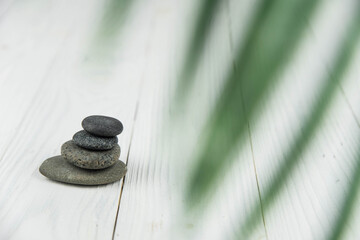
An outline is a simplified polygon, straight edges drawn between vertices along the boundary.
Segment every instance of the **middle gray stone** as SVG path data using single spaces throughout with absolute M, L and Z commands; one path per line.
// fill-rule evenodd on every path
M 73 136 L 73 140 L 75 144 L 81 147 L 92 150 L 107 150 L 111 149 L 116 145 L 118 141 L 117 137 L 100 137 L 92 135 L 84 130 L 82 130 L 78 132 Z
M 76 166 L 81 168 L 90 169 L 103 169 L 112 166 L 119 159 L 120 155 L 120 147 L 117 143 L 111 150 L 100 151 L 88 150 L 80 147 L 75 144 L 74 141 L 71 140 L 64 143 L 61 148 L 61 154 L 67 161 Z

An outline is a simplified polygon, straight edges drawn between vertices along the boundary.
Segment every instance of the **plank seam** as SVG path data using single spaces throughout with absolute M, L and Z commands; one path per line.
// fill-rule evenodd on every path
M 345 101 L 347 106 L 348 106 L 355 121 L 358 127 L 360 128 L 360 122 L 355 113 L 354 109 L 353 109 L 349 100 L 343 88 L 342 83 L 338 83 L 338 87 L 340 90 L 341 94 Z M 314 40 L 315 41 L 316 41 L 315 32 L 313 28 L 309 22 L 308 21 L 308 26 L 312 36 L 313 36 Z M 330 75 L 330 73 L 327 61 L 325 61 L 325 66 L 327 69 L 327 74 Z M 325 58 L 321 53 L 321 58 L 323 59 Z
M 130 141 L 127 153 L 126 164 L 127 166 L 128 164 L 129 158 L 130 156 L 132 143 L 138 112 L 139 107 L 140 103 L 140 99 L 142 94 L 145 76 L 145 73 L 149 63 L 149 59 L 150 41 L 153 31 L 155 16 L 152 16 L 148 35 L 147 44 L 145 50 L 145 65 L 140 78 L 139 89 L 138 95 L 135 108 L 133 119 L 134 122 L 132 128 L 130 137 Z M 113 231 L 112 238 L 112 240 L 114 240 L 120 208 L 121 200 L 124 187 L 126 178 L 126 174 L 123 179 L 123 180 L 119 196 L 118 204 L 116 214 Z
M 360 128 L 360 122 L 357 117 L 354 110 L 351 105 L 349 100 L 341 84 L 339 84 L 339 87 L 342 95 L 351 112 L 352 115 L 358 127 Z
M 253 148 L 252 136 L 251 135 L 251 130 L 249 122 L 248 123 L 248 132 L 250 145 L 252 157 L 252 159 L 254 170 L 256 181 L 256 182 L 258 193 L 260 204 L 262 219 L 263 222 L 266 239 L 268 239 L 268 236 L 266 224 L 264 212 L 262 200 L 260 187 L 259 186 L 258 176 L 257 171 L 255 159 Z
M 49 64 L 49 66 L 44 75 L 39 83 L 39 84 L 29 102 L 34 102 L 34 101 L 38 96 L 40 91 L 43 87 L 45 81 L 48 77 L 52 70 L 56 62 L 58 56 L 61 52 L 61 49 L 64 47 L 66 40 L 70 35 L 70 29 L 69 31 L 65 36 L 55 53 Z M 21 116 L 21 120 L 19 123 L 16 127 L 16 129 L 20 129 L 26 121 L 25 120 L 28 116 L 29 115 L 31 110 L 31 106 L 29 106 L 22 117 Z M 9 148 L 16 139 L 17 134 L 16 136 L 15 134 L 9 141 L 9 142 L 5 148 L 3 154 L 1 154 L 0 159 L 0 164 L 1 162 L 8 151 Z
M 263 208 L 263 204 L 261 194 L 256 166 L 256 163 L 254 155 L 252 138 L 250 124 L 248 118 L 245 114 L 245 116 L 247 124 L 247 131 L 248 133 L 251 152 L 254 171 L 255 176 L 258 195 L 259 200 L 260 204 L 261 215 L 265 233 L 265 238 L 268 239 L 268 233 L 266 225 L 265 216 Z M 226 7 L 227 19 L 228 25 L 227 23 L 229 34 L 229 42 L 231 53 L 233 65 L 233 69 L 235 73 L 237 70 L 236 62 L 232 53 L 234 52 L 234 47 L 232 29 L 232 23 L 230 13 L 230 6 L 229 0 L 226 1 Z M 243 97 L 242 95 L 241 97 L 241 101 L 244 112 L 245 113 L 246 113 L 245 108 Z
M 131 131 L 129 147 L 128 148 L 126 161 L 126 165 L 128 165 L 128 162 L 130 154 L 132 143 L 134 132 L 135 125 L 136 121 L 137 114 L 139 103 L 139 101 L 137 101 L 136 105 L 133 119 L 134 123 Z M 118 203 L 115 220 L 112 237 L 112 240 L 114 240 L 115 236 L 115 232 L 117 224 L 118 217 L 120 206 L 122 195 L 125 183 L 126 177 L 126 175 L 125 175 L 122 182 L 119 198 Z M 139 97 L 140 99 L 140 94 Z

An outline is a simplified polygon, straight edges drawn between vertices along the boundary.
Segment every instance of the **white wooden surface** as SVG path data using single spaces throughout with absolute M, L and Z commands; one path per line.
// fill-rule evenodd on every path
M 236 42 L 240 40 L 255 1 L 227 0 L 219 8 L 219 16 L 213 23 L 214 29 L 209 38 L 196 76 L 197 82 L 188 99 L 193 101 L 178 130 L 169 129 L 166 120 L 173 110 L 169 104 L 184 52 L 185 35 L 189 32 L 187 24 L 194 9 L 193 1 L 138 0 L 121 33 L 120 42 L 114 50 L 111 67 L 92 63 L 95 57 L 87 52 L 88 47 L 101 18 L 104 2 L 93 0 L 55 1 L 6 0 L 0 2 L 0 239 L 193 239 L 234 239 L 234 232 L 269 183 L 287 146 L 301 129 L 302 119 L 307 113 L 308 105 L 315 100 L 322 80 L 328 71 L 342 32 L 356 1 L 327 1 L 323 3 L 317 16 L 310 22 L 299 52 L 282 77 L 282 84 L 273 94 L 271 100 L 262 104 L 262 117 L 258 123 L 250 122 L 249 138 L 227 175 L 214 190 L 214 199 L 200 219 L 183 213 L 183 193 L 190 164 L 189 159 L 197 144 L 198 133 L 221 88 L 221 78 L 233 61 Z M 310 147 L 303 155 L 301 163 L 286 184 L 285 189 L 269 211 L 264 212 L 263 220 L 254 231 L 250 239 L 325 239 L 337 214 L 354 166 L 354 157 L 359 145 L 360 121 L 360 84 L 359 75 L 360 51 L 339 88 L 333 104 Z M 103 114 L 117 117 L 124 123 L 125 129 L 118 139 L 122 150 L 120 159 L 127 163 L 129 171 L 123 181 L 101 187 L 81 187 L 58 183 L 46 179 L 37 171 L 40 164 L 47 158 L 60 153 L 60 146 L 81 128 L 80 121 L 89 114 Z M 360 238 L 358 206 L 348 227 L 346 239 Z M 168 141 L 165 136 L 170 132 L 187 137 L 187 141 L 181 145 Z

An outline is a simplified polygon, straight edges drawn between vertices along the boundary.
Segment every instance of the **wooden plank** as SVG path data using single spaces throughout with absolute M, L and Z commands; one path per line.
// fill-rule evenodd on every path
M 318 131 L 313 138 L 309 147 L 302 155 L 299 163 L 291 174 L 280 195 L 275 200 L 270 210 L 264 213 L 269 239 L 327 239 L 335 219 L 339 211 L 355 162 L 355 158 L 359 142 L 359 128 L 339 88 L 332 105 Z M 254 146 L 255 160 L 261 193 L 264 193 L 281 163 L 287 149 L 301 131 L 311 105 L 317 99 L 323 77 L 328 76 L 331 60 L 334 57 L 347 23 L 351 18 L 354 7 L 355 1 L 347 1 L 345 2 L 325 2 L 319 7 L 320 11 L 310 23 L 310 27 L 294 60 L 282 77 L 282 84 L 274 90 L 269 101 L 263 103 L 260 122 L 252 122 L 251 127 Z M 348 239 L 357 239 L 359 235 L 354 234 Z M 337 32 L 333 31 L 334 26 L 341 26 Z M 353 230 L 358 223 L 352 222 Z
M 4 18 L 7 12 L 11 7 L 13 4 L 15 0 L 5 0 L 0 2 L 0 22 L 2 18 Z
M 246 143 L 245 152 L 238 153 L 239 163 L 229 171 L 229 175 L 214 191 L 215 197 L 212 205 L 202 214 L 202 218 L 198 219 L 192 215 L 188 216 L 183 212 L 185 184 L 192 166 L 191 158 L 198 144 L 199 138 L 198 134 L 215 101 L 221 87 L 223 75 L 232 61 L 226 5 L 222 5 L 219 18 L 214 21 L 214 30 L 209 38 L 199 70 L 196 74 L 196 81 L 193 92 L 189 93 L 190 105 L 185 114 L 181 115 L 180 121 L 182 125 L 176 130 L 172 129 L 164 122 L 175 109 L 171 105 L 171 90 L 175 86 L 179 69 L 179 55 L 184 51 L 183 44 L 177 44 L 174 40 L 179 38 L 177 32 L 184 32 L 184 28 L 190 27 L 184 23 L 182 18 L 187 10 L 193 7 L 194 2 L 169 2 L 157 1 L 154 7 L 157 13 L 152 32 L 153 36 L 149 51 L 149 64 L 145 73 L 146 78 L 140 100 L 128 163 L 129 171 L 125 179 L 115 234 L 115 239 L 223 239 L 228 230 L 236 225 L 237 217 L 247 213 L 252 202 L 258 201 L 258 194 L 253 164 L 251 156 L 250 145 Z M 265 230 L 261 225 L 255 232 L 254 239 L 265 239 Z M 168 139 L 169 135 L 176 137 Z
M 0 113 L 2 117 L 0 147 L 0 239 L 111 239 L 116 218 L 115 239 L 207 239 L 232 238 L 239 224 L 238 220 L 246 216 L 253 204 L 259 201 L 253 162 L 255 162 L 261 191 L 265 190 L 279 164 L 285 149 L 299 131 L 308 106 L 316 97 L 321 78 L 327 71 L 325 62 L 332 57 L 340 34 L 332 34 L 330 20 L 341 25 L 348 20 L 349 4 L 331 2 L 312 25 L 313 32 L 308 32 L 300 54 L 283 77 L 285 82 L 274 93 L 272 100 L 263 106 L 263 119 L 257 124 L 251 123 L 254 153 L 249 142 L 237 156 L 237 160 L 215 193 L 215 198 L 200 220 L 191 215 L 183 220 L 183 195 L 188 172 L 191 168 L 190 156 L 196 149 L 198 138 L 197 134 L 215 101 L 222 84 L 221 78 L 233 59 L 232 53 L 243 29 L 241 25 L 247 16 L 237 11 L 251 8 L 251 2 L 230 1 L 227 11 L 224 4 L 206 49 L 197 76 L 197 82 L 188 99 L 194 105 L 182 119 L 184 126 L 178 138 L 186 136 L 186 141 L 166 142 L 159 133 L 168 131 L 163 120 L 172 108 L 168 105 L 178 70 L 177 58 L 183 50 L 176 45 L 177 31 L 185 31 L 181 22 L 192 2 L 171 2 L 157 1 L 139 4 L 138 18 L 132 19 L 124 32 L 124 43 L 115 55 L 114 69 L 109 73 L 106 68 L 84 68 L 82 54 L 85 39 L 91 36 L 89 29 L 100 3 L 88 0 L 84 11 L 84 1 L 73 1 L 71 5 L 66 3 L 41 1 L 34 3 L 24 1 L 13 5 L 0 21 L 0 45 L 3 53 L 0 57 Z M 344 96 L 339 90 L 333 107 L 314 140 L 313 144 L 302 157 L 302 161 L 271 210 L 265 213 L 266 229 L 261 223 L 250 239 L 267 239 L 266 230 L 271 239 L 324 239 L 339 208 L 354 164 L 353 158 L 360 140 L 353 135 L 358 133 L 358 71 L 355 63 L 352 71 L 343 87 Z M 124 122 L 125 130 L 119 139 L 122 150 L 121 160 L 128 160 L 129 168 L 118 209 L 121 182 L 101 187 L 77 187 L 48 181 L 38 173 L 38 167 L 45 158 L 59 154 L 60 145 L 80 129 L 80 121 L 85 115 L 101 113 L 116 116 Z M 356 227 L 359 220 L 355 217 L 349 228 L 348 240 L 360 237 Z M 200 112 L 196 106 L 204 106 Z
M 0 44 L 1 48 L 0 69 L 0 101 L 3 103 L 0 109 L 2 113 L 2 124 L 0 127 L 0 134 L 3 136 L 11 136 L 15 134 L 24 114 L 31 104 L 32 99 L 36 93 L 37 89 L 43 82 L 49 69 L 53 63 L 55 57 L 61 48 L 65 39 L 69 33 L 69 29 L 74 19 L 78 13 L 80 2 L 74 2 L 73 8 L 65 3 L 54 3 L 43 1 L 37 1 L 36 3 L 22 2 L 16 3 L 8 12 L 5 17 L 0 23 Z M 6 147 L 5 142 L 10 143 L 6 138 L 1 138 L 0 143 L 1 153 Z M 64 19 L 64 13 L 68 13 L 69 17 Z
M 360 63 L 360 46 L 358 46 L 357 50 L 354 54 L 354 59 L 344 80 L 340 86 L 340 90 L 343 97 L 347 105 L 351 112 L 351 114 L 359 129 L 360 129 L 360 95 L 358 94 L 360 90 L 360 73 L 358 67 Z M 358 195 L 355 201 L 354 208 L 351 212 L 351 215 L 345 227 L 345 232 L 341 239 L 346 239 L 350 240 L 359 238 L 360 234 L 360 229 L 358 228 L 360 221 L 360 198 Z M 342 184 L 346 195 L 348 192 L 348 188 L 349 186 L 345 184 L 346 182 Z M 343 204 L 345 194 L 342 194 L 338 204 Z M 357 140 L 357 145 L 353 146 L 356 152 L 359 148 L 360 140 Z M 349 178 L 353 177 L 350 175 L 355 168 L 355 161 L 352 165 L 352 170 L 349 175 Z M 354 134 L 359 135 L 359 131 L 354 131 L 353 135 Z
M 347 117 L 353 119 L 351 124 L 352 132 L 348 132 L 346 136 L 352 141 L 349 147 L 352 147 L 351 151 L 355 153 L 358 151 L 360 142 L 359 134 L 360 124 L 359 118 L 360 114 L 359 101 L 359 95 L 358 93 L 360 84 L 359 77 L 359 72 L 358 68 L 360 59 L 360 47 L 358 43 L 357 49 L 353 54 L 353 60 L 340 85 L 339 86 L 339 92 L 344 103 L 342 107 L 349 110 Z M 345 198 L 348 194 L 349 188 L 354 172 L 358 160 L 354 154 L 346 158 L 343 164 L 347 164 L 343 174 L 338 176 L 336 181 L 339 188 L 333 196 L 335 196 L 337 206 L 330 218 L 331 224 L 335 224 L 336 217 L 340 215 L 340 211 L 343 206 Z M 346 223 L 344 231 L 340 239 L 355 239 L 359 238 L 360 234 L 358 227 L 360 220 L 359 216 L 360 210 L 360 199 L 358 195 L 355 200 L 354 209 L 352 209 L 350 217 Z M 318 54 L 323 58 L 323 62 L 330 68 L 331 64 L 328 59 L 325 58 L 326 54 Z M 334 26 L 329 25 L 328 28 L 321 28 L 325 31 L 332 32 Z M 358 3 L 354 1 L 348 1 L 344 3 L 351 7 L 354 4 Z M 346 9 L 344 15 L 352 16 L 352 11 L 349 9 Z M 314 31 L 315 39 L 317 40 L 322 36 Z M 341 112 L 335 112 L 334 113 L 343 119 L 346 117 L 341 115 Z M 343 25 L 341 21 L 334 21 L 334 25 L 337 24 L 338 26 Z M 338 14 L 339 10 L 337 9 L 332 11 Z M 346 122 L 340 122 L 341 125 L 346 125 Z M 328 45 L 327 48 L 330 49 L 334 47 Z M 319 41 L 319 45 L 324 44 Z M 337 158 L 337 162 L 342 160 Z
M 61 144 L 72 137 L 75 132 L 81 129 L 81 119 L 90 114 L 104 114 L 114 116 L 122 120 L 126 129 L 119 138 L 119 143 L 122 148 L 121 160 L 125 160 L 129 146 L 133 120 L 143 66 L 151 12 L 145 7 L 139 10 L 139 18 L 129 20 L 129 27 L 123 30 L 126 40 L 130 44 L 116 52 L 114 68 L 110 73 L 101 67 L 95 68 L 84 64 L 84 51 L 92 34 L 94 19 L 98 19 L 100 6 L 98 1 L 73 1 L 72 4 L 42 1 L 35 5 L 28 3 L 13 9 L 11 17 L 0 23 L 0 34 L 7 37 L 8 44 L 20 43 L 19 48 L 24 50 L 18 53 L 18 48 L 11 48 L 7 54 L 0 57 L 0 64 L 8 67 L 10 71 L 2 71 L 1 80 L 1 102 L 0 115 L 5 119 L 1 126 L 1 137 L 0 202 L 0 239 L 108 239 L 112 237 L 120 190 L 122 183 L 118 182 L 110 185 L 98 187 L 80 187 L 57 183 L 46 179 L 38 171 L 38 167 L 46 158 L 59 154 Z M 57 48 L 53 50 L 55 43 Z

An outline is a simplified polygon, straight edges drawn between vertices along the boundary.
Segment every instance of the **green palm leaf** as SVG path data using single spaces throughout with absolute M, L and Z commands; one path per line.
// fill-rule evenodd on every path
M 221 0 L 202 0 L 195 26 L 192 34 L 192 38 L 188 47 L 182 69 L 180 77 L 181 81 L 178 82 L 177 91 L 177 95 L 175 98 L 176 102 L 186 98 L 186 94 L 191 86 L 191 81 L 192 83 L 194 73 L 198 65 L 199 60 L 202 53 L 208 36 L 211 30 L 211 20 L 216 17 L 217 8 L 220 4 Z
M 104 12 L 100 21 L 99 25 L 96 30 L 89 49 L 91 60 L 98 64 L 106 64 L 111 65 L 111 63 L 115 50 L 119 43 L 121 32 L 130 12 L 131 7 L 135 2 L 137 0 L 110 0 L 106 2 Z
M 336 90 L 350 62 L 356 46 L 358 42 L 360 34 L 360 29 L 358 25 L 360 18 L 360 8 L 350 27 L 333 65 L 330 73 L 324 84 L 317 100 L 311 110 L 310 114 L 301 131 L 294 142 L 289 148 L 285 156 L 281 165 L 277 171 L 275 177 L 262 195 L 262 206 L 259 205 L 254 208 L 245 221 L 245 223 L 238 234 L 247 236 L 246 232 L 250 232 L 259 220 L 258 214 L 261 209 L 268 210 L 274 199 L 279 195 L 281 190 L 286 183 L 288 178 L 295 168 L 300 160 L 300 156 L 311 142 L 311 138 L 320 124 L 330 104 Z
M 318 1 L 310 0 L 282 0 L 266 1 L 261 2 L 250 27 L 244 44 L 235 60 L 236 71 L 231 70 L 226 78 L 225 86 L 203 133 L 204 146 L 200 149 L 199 157 L 195 160 L 196 164 L 195 169 L 190 178 L 187 195 L 187 202 L 189 207 L 199 207 L 199 203 L 208 195 L 211 188 L 219 177 L 227 164 L 231 162 L 230 156 L 233 150 L 237 148 L 240 141 L 243 137 L 248 123 L 247 119 L 252 117 L 256 110 L 260 101 L 264 96 L 269 88 L 276 83 L 278 74 L 294 51 L 300 39 L 308 18 L 315 8 Z
M 106 5 L 104 14 L 99 27 L 96 34 L 96 38 L 100 40 L 100 41 L 115 42 L 124 23 L 129 12 L 129 10 L 134 1 L 128 0 L 110 0 Z
M 211 190 L 228 165 L 234 160 L 231 156 L 232 152 L 242 146 L 243 141 L 246 137 L 249 121 L 253 120 L 259 104 L 269 92 L 271 88 L 277 84 L 279 74 L 290 60 L 300 41 L 308 20 L 320 0 L 261 0 L 249 25 L 243 42 L 235 56 L 234 63 L 235 68 L 230 67 L 225 79 L 225 84 L 216 105 L 211 114 L 202 133 L 202 142 L 195 160 L 195 166 L 188 183 L 186 198 L 187 207 L 191 210 L 206 206 L 200 204 L 211 194 Z M 320 125 L 329 107 L 335 93 L 350 62 L 360 35 L 360 29 L 357 25 L 360 21 L 360 9 L 359 9 L 345 37 L 331 68 L 330 74 L 325 80 L 318 98 L 310 108 L 309 114 L 303 126 L 302 130 L 288 149 L 280 166 L 277 170 L 274 178 L 262 194 L 261 202 L 255 203 L 251 212 L 244 220 L 240 219 L 242 223 L 237 232 L 237 239 L 247 239 L 260 221 L 262 212 L 270 209 L 275 198 L 279 196 L 289 177 L 295 169 L 301 158 L 302 154 L 310 144 L 312 137 Z M 183 101 L 194 80 L 194 74 L 204 50 L 204 46 L 211 30 L 211 20 L 217 16 L 217 9 L 222 3 L 218 0 L 202 0 L 198 16 L 182 67 L 175 100 Z M 132 1 L 128 0 L 111 0 L 107 6 L 105 14 L 94 40 L 95 46 L 105 46 L 105 50 L 101 49 L 102 54 L 113 49 L 120 34 L 121 28 L 129 11 Z M 360 152 L 357 161 L 357 165 L 340 213 L 334 224 L 333 230 L 329 235 L 329 239 L 334 240 L 339 239 L 343 234 L 345 225 L 354 205 L 360 183 Z
M 345 227 L 350 217 L 356 201 L 355 201 L 359 191 L 360 187 L 360 152 L 358 152 L 356 162 L 357 165 L 353 174 L 352 179 L 349 185 L 348 192 L 341 208 L 339 217 L 336 220 L 332 229 L 333 229 L 328 238 L 330 240 L 339 240 L 343 236 Z

